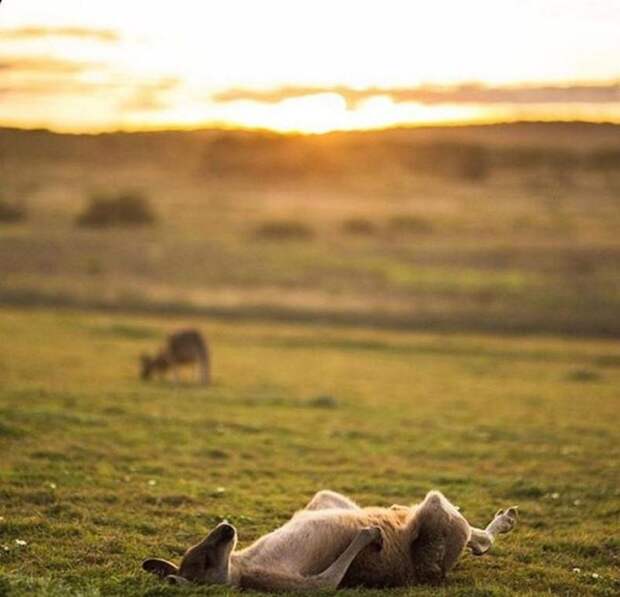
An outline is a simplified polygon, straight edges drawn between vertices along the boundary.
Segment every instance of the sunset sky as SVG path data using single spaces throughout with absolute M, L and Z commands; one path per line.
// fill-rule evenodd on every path
M 620 2 L 616 0 L 190 0 L 165 1 L 5 0 L 0 3 L 0 126 L 47 127 L 63 131 L 196 127 L 216 125 L 269 128 L 281 131 L 317 132 L 426 123 L 483 122 L 522 119 L 572 119 L 620 121 Z

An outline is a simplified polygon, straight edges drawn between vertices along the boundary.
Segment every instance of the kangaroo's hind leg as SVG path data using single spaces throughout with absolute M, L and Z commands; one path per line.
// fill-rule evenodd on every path
M 327 569 L 320 573 L 312 576 L 305 576 L 276 572 L 260 568 L 252 569 L 244 572 L 240 580 L 241 588 L 265 591 L 318 590 L 335 590 L 342 581 L 352 562 L 363 549 L 374 543 L 381 547 L 382 537 L 380 529 L 376 527 L 367 527 L 360 530 L 348 546 Z
M 197 384 L 204 385 L 209 385 L 209 374 L 208 365 L 204 360 L 200 360 L 195 361 L 193 367 L 194 375 Z
M 211 382 L 211 356 L 209 348 L 207 345 L 204 345 L 202 349 L 200 350 L 198 355 L 199 371 L 199 382 L 205 385 L 209 385 Z
M 209 385 L 209 365 L 207 360 L 203 354 L 199 354 L 194 362 L 195 368 L 196 380 L 198 384 L 205 385 Z
M 204 385 L 209 385 L 211 380 L 210 379 L 210 365 L 208 359 L 205 359 L 200 362 L 200 382 Z
M 418 505 L 410 523 L 412 533 L 415 538 L 411 545 L 412 560 L 414 564 L 416 577 L 421 582 L 435 583 L 443 580 L 449 571 L 453 567 L 468 541 L 471 533 L 469 525 L 465 519 L 458 511 L 440 492 L 430 491 L 423 502 Z

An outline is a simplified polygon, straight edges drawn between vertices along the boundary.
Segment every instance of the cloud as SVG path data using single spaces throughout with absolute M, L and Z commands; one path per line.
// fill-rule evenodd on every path
M 119 108 L 125 111 L 132 112 L 158 111 L 168 107 L 167 93 L 177 88 L 180 83 L 178 79 L 171 77 L 164 77 L 153 80 L 131 81 L 123 77 L 114 77 L 100 81 L 87 81 L 74 78 L 57 78 L 25 79 L 7 82 L 0 86 L 0 96 L 16 96 L 47 99 L 55 96 L 78 95 L 82 96 L 87 94 L 94 97 L 112 99 L 119 102 Z
M 322 87 L 300 86 L 288 86 L 267 90 L 256 90 L 241 88 L 233 88 L 212 95 L 212 99 L 221 103 L 246 100 L 262 103 L 274 104 L 285 100 L 326 93 L 336 93 L 344 98 L 349 108 L 355 108 L 359 103 L 375 97 L 387 96 L 395 103 L 415 102 L 425 104 L 498 104 L 585 103 L 603 103 L 620 102 L 620 81 L 608 83 L 597 84 L 547 85 L 527 85 L 507 87 L 488 87 L 476 84 L 466 84 L 452 87 L 430 86 L 423 86 L 408 88 L 386 88 L 372 87 L 361 89 L 355 89 L 344 86 L 326 86 Z
M 48 74 L 52 75 L 63 74 L 76 74 L 97 66 L 96 64 L 80 62 L 69 60 L 44 56 L 18 56 L 0 58 L 0 72 L 4 72 L 32 74 Z
M 102 42 L 116 42 L 120 40 L 120 36 L 116 31 L 109 29 L 96 29 L 76 26 L 50 27 L 30 26 L 5 30 L 2 31 L 2 41 L 17 41 L 39 39 L 49 37 L 65 37 Z
M 43 97 L 57 95 L 71 95 L 98 92 L 98 91 L 115 89 L 116 86 L 70 79 L 66 80 L 55 80 L 44 79 L 33 81 L 29 80 L 12 82 L 0 85 L 0 97 L 13 95 L 20 96 Z
M 171 77 L 166 77 L 153 81 L 145 81 L 140 83 L 121 104 L 120 108 L 125 111 L 132 112 L 141 112 L 158 111 L 166 109 L 169 105 L 166 95 L 178 86 L 180 82 L 177 78 Z

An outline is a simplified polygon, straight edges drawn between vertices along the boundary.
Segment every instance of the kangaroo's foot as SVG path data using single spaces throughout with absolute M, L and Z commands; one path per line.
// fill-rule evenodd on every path
M 513 506 L 504 511 L 505 510 L 499 510 L 496 514 L 494 520 L 487 526 L 486 531 L 494 535 L 507 533 L 513 530 L 516 525 L 518 515 L 516 506 Z
M 495 541 L 497 535 L 507 533 L 513 530 L 516 525 L 517 519 L 517 507 L 515 506 L 505 510 L 499 510 L 496 514 L 492 522 L 483 530 L 472 527 L 470 540 L 467 545 L 471 550 L 474 555 L 483 555 L 488 551 Z

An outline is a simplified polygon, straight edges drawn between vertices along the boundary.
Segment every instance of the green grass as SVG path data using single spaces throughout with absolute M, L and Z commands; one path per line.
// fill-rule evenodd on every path
M 153 555 L 174 559 L 224 517 L 237 525 L 243 545 L 283 522 L 318 489 L 327 487 L 349 494 L 363 504 L 412 503 L 432 488 L 442 489 L 473 524 L 485 525 L 498 508 L 519 503 L 522 519 L 516 532 L 500 539 L 490 555 L 478 559 L 465 554 L 444 587 L 389 591 L 396 594 L 489 596 L 509 594 L 617 595 L 620 509 L 618 403 L 620 348 L 610 341 L 395 332 L 350 328 L 137 316 L 46 310 L 2 309 L 0 319 L 0 595 L 191 595 L 194 591 L 165 586 L 139 570 L 141 559 Z M 206 330 L 214 351 L 214 387 L 140 382 L 137 378 L 137 355 L 154 348 L 167 330 L 188 323 Z M 201 587 L 195 594 L 230 594 L 228 589 Z

